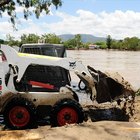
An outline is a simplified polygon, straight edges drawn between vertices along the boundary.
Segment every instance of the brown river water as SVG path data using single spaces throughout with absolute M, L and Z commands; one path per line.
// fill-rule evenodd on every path
M 122 75 L 125 79 L 129 81 L 136 90 L 140 88 L 140 51 L 123 51 L 105 50 L 68 50 L 67 52 L 67 56 L 70 57 L 74 58 L 77 60 L 82 61 L 85 66 L 89 65 L 93 67 L 98 70 L 100 70 L 104 72 L 108 71 L 117 72 Z M 75 75 L 74 78 L 75 80 Z

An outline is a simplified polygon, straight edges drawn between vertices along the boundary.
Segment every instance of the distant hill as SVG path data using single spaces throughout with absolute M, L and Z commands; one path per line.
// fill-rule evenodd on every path
M 88 34 L 80 34 L 81 36 L 82 42 L 86 43 L 87 42 L 94 42 L 92 43 L 96 42 L 101 41 L 106 41 L 106 38 L 102 37 L 98 37 Z M 63 40 L 61 41 L 66 41 L 70 39 L 73 39 L 75 35 L 71 34 L 63 34 L 58 36 Z

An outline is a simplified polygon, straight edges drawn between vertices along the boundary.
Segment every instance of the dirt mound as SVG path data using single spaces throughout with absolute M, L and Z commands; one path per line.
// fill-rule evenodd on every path
M 125 121 L 130 121 L 134 114 L 135 110 L 134 106 L 135 98 L 135 91 L 131 84 L 127 81 L 117 72 L 105 72 L 98 71 L 89 66 L 91 75 L 97 79 L 96 88 L 97 94 L 96 100 L 99 104 L 91 106 L 86 106 L 85 108 L 87 112 L 88 115 L 87 115 L 92 121 L 105 120 Z M 96 72 L 96 77 L 95 75 Z
M 140 120 L 140 96 L 136 96 L 135 99 L 135 100 L 127 102 L 127 104 L 125 101 L 121 103 L 120 104 L 119 106 L 117 102 L 111 103 L 108 102 L 106 103 L 94 105 L 90 105 L 84 106 L 84 109 L 86 113 L 87 117 L 87 121 L 92 122 L 107 120 L 112 121 L 120 121 L 135 122 L 139 122 Z
M 124 115 L 122 116 L 124 116 L 124 120 L 126 120 L 131 121 L 132 119 L 133 117 L 134 119 L 135 109 L 136 109 L 135 106 L 135 99 L 136 91 L 131 84 L 127 81 L 117 72 L 115 73 L 106 73 L 107 76 L 114 80 L 122 86 L 122 89 L 120 90 L 121 94 L 122 95 L 118 96 L 115 97 L 119 99 L 115 101 L 117 101 L 117 106 L 115 106 L 115 111 L 116 109 L 121 111 Z
M 140 96 L 136 96 L 135 98 L 134 107 L 135 111 L 134 109 L 134 113 L 133 117 L 130 118 L 130 121 L 137 122 L 139 122 L 140 120 Z

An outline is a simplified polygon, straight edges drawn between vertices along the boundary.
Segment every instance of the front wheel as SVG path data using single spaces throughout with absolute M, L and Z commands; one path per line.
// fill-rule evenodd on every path
M 74 100 L 70 99 L 63 99 L 56 103 L 52 109 L 51 116 L 51 125 L 54 126 L 62 126 L 68 124 L 78 123 L 82 123 L 84 119 L 84 113 L 82 108 L 78 102 Z

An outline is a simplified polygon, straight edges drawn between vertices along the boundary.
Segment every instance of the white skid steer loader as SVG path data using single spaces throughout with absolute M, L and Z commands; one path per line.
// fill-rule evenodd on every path
M 59 67 L 65 69 L 69 71 L 74 71 L 75 73 L 85 85 L 85 91 L 90 94 L 91 100 L 95 100 L 99 103 L 116 100 L 120 100 L 121 97 L 125 97 L 134 96 L 134 92 L 130 89 L 130 85 L 125 86 L 121 84 L 117 81 L 111 78 L 107 75 L 101 72 L 96 70 L 89 66 L 87 68 L 82 65 L 82 63 L 71 58 L 64 58 L 47 56 L 32 54 L 23 53 L 19 53 L 11 47 L 4 45 L 0 45 L 0 49 L 2 60 L 2 70 L 0 74 L 0 111 L 3 115 L 6 126 L 12 129 L 20 129 L 31 128 L 35 123 L 38 118 L 42 118 L 46 116 L 50 116 L 50 121 L 52 126 L 62 126 L 66 124 L 77 123 L 83 122 L 84 118 L 84 112 L 81 106 L 78 101 L 79 101 L 77 94 L 75 93 L 70 85 L 65 85 L 61 87 L 58 87 L 54 84 L 48 81 L 47 83 L 33 78 L 30 78 L 30 74 L 37 69 L 33 69 L 29 73 L 28 68 L 31 66 L 47 66 L 56 68 Z M 31 91 L 32 87 L 42 88 L 44 90 L 32 90 Z

